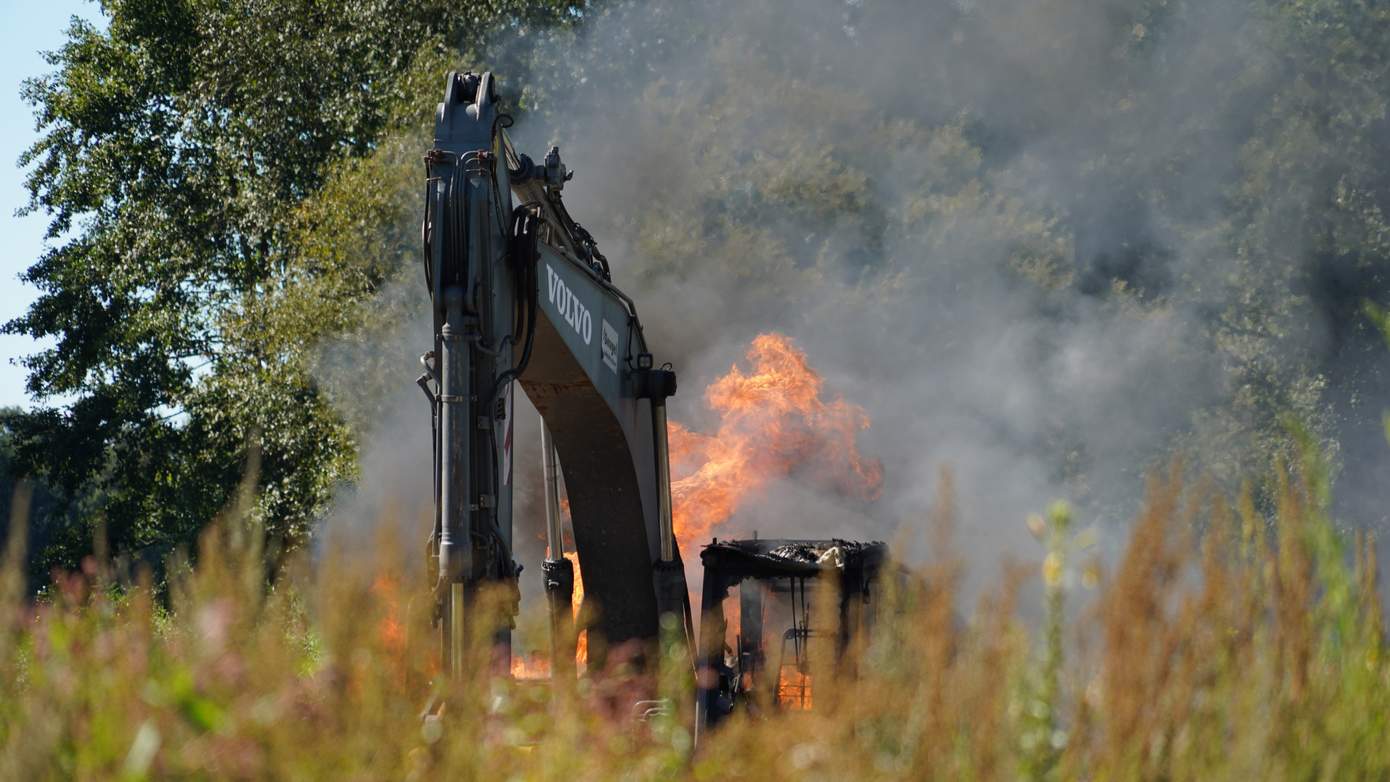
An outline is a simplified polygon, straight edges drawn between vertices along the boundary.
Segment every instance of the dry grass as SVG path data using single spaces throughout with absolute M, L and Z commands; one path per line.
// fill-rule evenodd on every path
M 954 511 L 947 500 L 933 514 L 939 560 L 925 564 L 887 598 L 900 614 L 854 651 L 858 680 L 837 688 L 818 675 L 815 711 L 758 720 L 738 717 L 692 752 L 686 712 L 642 724 L 622 718 L 625 694 L 594 678 L 560 690 L 477 676 L 448 688 L 439 685 L 421 585 L 402 579 L 401 554 L 383 539 L 371 565 L 331 555 L 314 568 L 285 571 L 266 589 L 257 537 L 245 523 L 227 519 L 207 532 L 197 567 L 179 568 L 161 602 L 147 584 L 115 588 L 96 566 L 62 578 L 50 599 L 34 605 L 21 598 L 13 545 L 0 599 L 0 778 L 491 779 L 735 778 L 888 779 L 1383 779 L 1390 775 L 1390 690 L 1370 544 L 1340 539 L 1327 516 L 1326 480 L 1313 462 L 1280 483 L 1269 519 L 1260 515 L 1246 495 L 1230 501 L 1207 488 L 1183 486 L 1177 472 L 1153 480 L 1122 560 L 1096 586 L 1094 606 L 1068 620 L 1063 603 L 1086 564 L 1065 506 L 1033 521 L 1045 568 L 1012 569 L 973 611 L 956 605 L 961 566 L 949 553 Z M 1026 627 L 1014 609 L 1021 591 L 1041 589 L 1048 611 L 1039 628 Z M 434 697 L 447 704 L 442 723 L 421 722 L 421 707 Z M 675 665 L 664 691 L 687 703 Z

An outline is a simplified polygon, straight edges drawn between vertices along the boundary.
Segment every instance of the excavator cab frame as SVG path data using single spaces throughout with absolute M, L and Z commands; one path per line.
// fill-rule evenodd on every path
M 704 568 L 697 667 L 697 732 L 712 728 L 740 707 L 754 713 L 763 707 L 809 709 L 813 701 L 813 676 L 837 675 L 852 640 L 871 630 L 878 609 L 877 586 L 888 558 L 886 543 L 842 540 L 758 539 L 713 541 L 700 553 Z M 769 675 L 766 647 L 770 638 L 780 642 L 775 677 Z M 811 648 L 828 649 L 833 659 L 815 660 Z

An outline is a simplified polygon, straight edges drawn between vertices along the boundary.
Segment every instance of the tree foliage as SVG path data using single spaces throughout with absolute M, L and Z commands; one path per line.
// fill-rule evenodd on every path
M 299 544 L 336 483 L 352 476 L 352 434 L 324 399 L 306 366 L 306 349 L 349 318 L 355 300 L 330 284 L 316 292 L 315 318 L 276 317 L 276 303 L 298 305 L 285 291 L 326 270 L 295 262 L 296 206 L 321 188 L 332 165 L 371 153 L 397 110 L 421 102 L 414 83 L 402 77 L 420 60 L 440 64 L 486 40 L 486 31 L 501 26 L 567 23 L 572 3 L 290 2 L 171 0 L 113 0 L 104 4 L 105 28 L 74 19 L 65 46 L 48 56 L 54 73 L 27 81 L 23 96 L 36 107 L 41 138 L 23 157 L 32 209 L 50 214 L 50 247 L 22 277 L 41 292 L 27 313 L 5 325 L 8 332 L 55 338 L 54 346 L 27 358 L 30 394 L 72 402 L 5 416 L 21 470 L 43 474 L 68 494 L 99 492 L 112 543 L 124 549 L 183 544 L 229 500 L 253 445 L 260 454 L 260 513 L 278 540 Z M 352 279 L 359 300 L 381 284 L 382 269 L 368 269 Z

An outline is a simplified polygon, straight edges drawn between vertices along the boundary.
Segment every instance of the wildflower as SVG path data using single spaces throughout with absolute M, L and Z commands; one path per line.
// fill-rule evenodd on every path
M 1048 588 L 1057 588 L 1061 583 L 1063 572 L 1063 564 L 1061 556 L 1055 551 L 1049 553 L 1046 557 L 1043 564 L 1042 571 L 1043 578 L 1045 583 Z

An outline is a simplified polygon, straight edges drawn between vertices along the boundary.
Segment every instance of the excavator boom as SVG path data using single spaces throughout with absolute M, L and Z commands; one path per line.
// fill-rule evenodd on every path
M 433 307 L 434 343 L 421 384 L 430 400 L 434 426 L 436 516 L 431 541 L 444 660 L 452 672 L 462 665 L 465 639 L 491 631 L 498 656 L 509 655 L 508 629 L 464 627 L 471 599 L 486 584 L 515 587 L 519 569 L 512 558 L 514 393 L 518 385 L 537 409 L 563 475 L 586 596 L 597 608 L 590 641 L 591 661 L 600 663 L 604 648 L 630 642 L 645 646 L 657 639 L 663 614 L 672 614 L 690 637 L 690 613 L 683 571 L 671 526 L 664 404 L 677 385 L 670 367 L 655 365 L 632 300 L 612 284 L 607 263 L 589 234 L 570 218 L 560 195 L 570 175 L 554 148 L 539 164 L 511 147 L 492 75 L 450 73 L 437 115 L 434 146 L 425 156 L 428 172 L 423 236 L 426 280 Z M 566 589 L 555 519 L 546 571 L 550 589 Z

